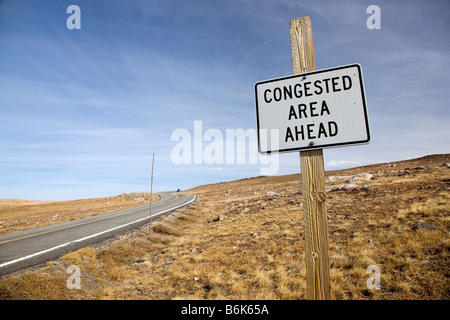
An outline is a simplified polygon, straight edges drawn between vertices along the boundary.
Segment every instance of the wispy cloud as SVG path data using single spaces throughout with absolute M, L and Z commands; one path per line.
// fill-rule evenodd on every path
M 260 165 L 174 165 L 169 156 L 174 144 L 170 139 L 172 131 L 182 127 L 192 132 L 194 121 L 201 120 L 205 129 L 255 129 L 254 82 L 290 74 L 292 67 L 288 21 L 308 14 L 312 19 L 316 66 L 322 68 L 357 62 L 362 63 L 373 141 L 365 146 L 324 150 L 325 165 L 328 170 L 447 151 L 450 144 L 447 127 L 450 75 L 444 71 L 450 67 L 448 1 L 411 1 L 406 4 L 382 0 L 377 3 L 381 9 L 381 30 L 366 29 L 367 9 L 371 2 L 354 0 L 302 2 L 290 0 L 280 1 L 199 2 L 194 4 L 181 1 L 157 2 L 94 1 L 80 4 L 82 11 L 82 30 L 68 30 L 65 25 L 65 6 L 59 1 L 6 1 L 0 2 L 0 38 L 3 48 L 0 53 L 0 197 L 55 199 L 122 192 L 132 189 L 146 188 L 153 151 L 157 154 L 157 185 L 162 190 L 260 175 Z M 279 175 L 300 172 L 298 154 L 281 154 Z

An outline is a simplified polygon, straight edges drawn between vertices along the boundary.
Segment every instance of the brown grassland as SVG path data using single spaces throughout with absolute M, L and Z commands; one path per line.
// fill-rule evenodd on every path
M 150 202 L 149 201 L 149 193 L 125 193 L 118 196 L 88 199 L 80 199 L 72 201 L 36 201 L 16 200 L 0 199 L 0 234 L 4 234 L 32 228 L 41 227 L 46 225 L 78 219 L 103 213 L 125 209 Z M 152 195 L 153 201 L 159 200 L 159 195 Z
M 304 236 L 300 174 L 273 177 L 259 177 L 196 187 L 185 192 L 196 194 L 199 198 L 193 204 L 136 231 L 130 232 L 95 246 L 91 246 L 69 253 L 57 260 L 2 277 L 0 281 L 0 299 L 285 299 L 306 299 Z M 441 165 L 450 162 L 450 153 L 385 164 L 380 164 L 326 173 L 327 179 L 327 205 L 332 299 L 450 299 L 449 254 L 450 168 Z M 66 283 L 69 276 L 65 271 L 73 263 L 81 268 L 81 289 L 68 289 Z M 367 267 L 379 266 L 381 273 L 381 289 L 369 289 L 366 281 L 372 274 L 367 272 Z M 27 206 L 14 211 L 12 206 L 10 210 L 0 209 L 0 221 L 13 210 L 15 219 L 21 220 L 21 214 L 27 214 Z M 15 230 L 14 225 L 5 223 L 2 229 Z M 84 209 L 89 207 L 87 200 L 81 200 Z M 39 216 L 40 212 L 37 205 L 33 215 Z M 42 213 L 49 204 L 41 204 Z M 365 178 L 360 181 L 355 176 Z

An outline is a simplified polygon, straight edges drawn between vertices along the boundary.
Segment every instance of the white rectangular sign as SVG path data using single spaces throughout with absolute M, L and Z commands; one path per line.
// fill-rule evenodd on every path
M 310 72 L 256 83 L 255 90 L 258 140 L 259 152 L 267 154 L 275 152 L 287 152 L 326 148 L 366 143 L 370 142 L 370 134 L 361 67 L 358 63 L 329 69 Z

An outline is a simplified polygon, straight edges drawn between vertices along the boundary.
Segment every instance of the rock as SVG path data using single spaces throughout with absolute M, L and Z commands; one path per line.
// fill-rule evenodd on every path
M 414 170 L 425 170 L 427 169 L 423 166 L 418 166 L 420 167 L 415 167 Z
M 359 186 L 355 184 L 349 183 L 351 184 L 348 184 L 344 185 L 337 189 L 342 190 L 350 190 L 357 189 Z
M 366 173 L 360 173 L 362 174 L 355 175 L 351 180 L 351 182 L 365 182 L 370 181 L 370 180 L 373 176 L 372 174 Z
M 361 174 L 349 176 L 330 176 L 326 177 L 325 181 L 328 183 L 335 183 L 345 181 L 345 183 L 357 183 L 370 181 L 370 180 L 373 176 L 372 174 L 368 173 L 361 173 Z
M 134 201 L 138 203 L 142 203 L 146 200 L 143 198 L 135 198 Z
M 354 176 L 329 176 L 325 178 L 325 182 L 330 183 L 335 183 L 343 181 L 347 181 L 351 180 Z
M 415 231 L 421 229 L 434 229 L 434 227 L 435 227 L 433 223 L 420 222 L 416 222 L 411 229 Z
M 331 183 L 337 182 L 337 177 L 335 176 L 329 176 L 325 178 L 325 182 L 330 183 Z
M 443 163 L 441 167 L 445 167 L 450 168 L 450 163 Z
M 411 174 L 409 170 L 408 172 L 409 169 L 405 169 L 402 173 L 400 170 L 398 176 L 402 176 L 409 175 Z
M 243 212 L 244 214 L 250 211 L 250 209 L 248 208 L 244 208 L 246 209 L 242 210 L 242 214 Z
M 163 267 L 164 268 L 168 267 L 168 266 L 174 262 L 174 260 L 173 259 L 169 259 L 165 264 Z
M 272 191 L 268 191 L 270 192 L 266 192 L 266 196 L 271 197 L 280 197 L 281 195 Z
M 213 287 L 208 283 L 204 285 L 203 288 L 205 292 L 207 292 L 211 291 Z
M 146 260 L 147 261 L 145 261 L 140 264 L 150 268 L 152 265 L 152 263 L 151 262 Z
M 221 221 L 225 219 L 226 217 L 226 215 L 222 214 L 220 214 L 216 217 L 218 218 L 216 218 L 211 221 L 216 222 Z
M 198 277 L 194 277 L 193 280 L 193 281 L 197 281 L 195 282 L 199 281 L 199 278 Z

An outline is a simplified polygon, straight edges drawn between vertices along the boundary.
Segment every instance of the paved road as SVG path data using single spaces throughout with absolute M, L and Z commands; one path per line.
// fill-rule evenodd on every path
M 56 259 L 67 253 L 92 244 L 97 243 L 149 222 L 149 204 L 127 209 L 51 225 L 8 234 L 0 236 L 0 276 L 51 260 Z M 159 193 L 161 199 L 152 203 L 152 219 L 162 215 L 170 213 L 195 201 L 195 195 L 191 195 L 167 192 Z

